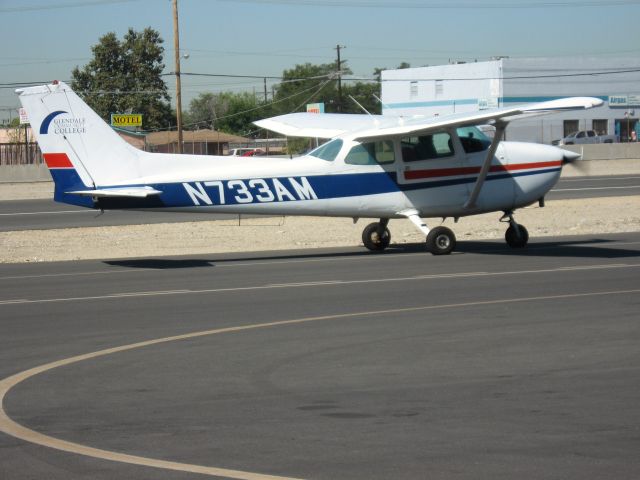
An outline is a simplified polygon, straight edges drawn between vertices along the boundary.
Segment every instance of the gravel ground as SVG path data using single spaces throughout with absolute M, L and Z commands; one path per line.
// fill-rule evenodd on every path
M 239 227 L 238 221 L 219 221 L 145 225 L 95 227 L 36 231 L 0 232 L 0 263 L 140 257 L 249 251 L 263 251 L 359 245 L 362 230 L 368 222 L 365 218 L 354 225 L 351 219 L 310 217 L 244 219 Z M 516 212 L 517 221 L 527 227 L 531 237 L 640 231 L 640 197 L 629 196 L 578 200 L 548 201 L 545 208 L 532 207 Z M 450 219 L 443 223 L 453 229 L 459 240 L 503 238 L 506 227 L 498 222 L 500 212 L 460 219 L 457 225 Z M 0 184 L 0 200 L 50 197 L 52 188 L 51 183 L 35 184 Z M 590 175 L 610 174 L 617 175 L 640 174 L 640 160 L 584 162 Z M 411 223 L 405 220 L 392 220 L 389 226 L 392 236 L 392 243 L 423 243 L 424 238 Z M 566 169 L 562 176 L 572 176 L 585 174 L 574 169 Z M 442 224 L 442 219 L 426 219 L 429 226 Z

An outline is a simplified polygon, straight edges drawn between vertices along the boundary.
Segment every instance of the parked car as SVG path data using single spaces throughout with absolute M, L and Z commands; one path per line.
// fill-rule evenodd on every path
M 258 156 L 265 155 L 264 150 L 257 148 L 236 148 L 229 151 L 229 156 Z
M 590 144 L 609 143 L 615 143 L 618 138 L 614 135 L 598 135 L 594 130 L 585 130 L 583 131 L 579 131 L 569 134 L 558 142 L 559 145 Z

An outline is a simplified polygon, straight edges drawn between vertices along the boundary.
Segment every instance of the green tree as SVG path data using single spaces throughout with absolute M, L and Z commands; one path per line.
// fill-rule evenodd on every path
M 143 117 L 143 128 L 148 129 L 165 127 L 171 122 L 175 124 L 169 103 L 168 88 L 160 76 L 164 68 L 163 57 L 164 50 L 163 41 L 158 32 L 149 27 L 140 33 L 130 28 L 121 42 L 112 31 L 101 37 L 98 43 L 92 47 L 93 59 L 81 69 L 77 66 L 72 73 L 72 88 L 84 97 L 85 101 L 103 118 L 109 122 L 111 113 L 141 113 Z
M 246 92 L 240 93 L 222 92 L 217 94 L 211 93 L 202 93 L 191 101 L 185 116 L 185 126 L 190 129 L 201 128 L 208 128 L 244 136 L 250 135 L 256 128 L 251 122 L 265 117 L 264 108 L 259 108 L 264 104 L 257 101 L 256 97 L 251 93 Z
M 293 69 L 283 71 L 283 81 L 276 87 L 275 106 L 277 114 L 290 113 L 304 110 L 307 103 L 323 102 L 327 113 L 337 112 L 338 97 L 336 63 L 315 65 L 310 63 L 296 65 Z M 350 74 L 349 68 L 343 67 L 343 73 Z
M 371 114 L 381 114 L 381 106 L 376 97 L 380 98 L 380 82 L 355 82 L 357 83 L 347 85 L 343 87 L 343 95 L 347 98 L 344 100 L 343 113 L 365 113 L 356 103 L 352 101 L 350 97 L 352 97 L 365 109 Z

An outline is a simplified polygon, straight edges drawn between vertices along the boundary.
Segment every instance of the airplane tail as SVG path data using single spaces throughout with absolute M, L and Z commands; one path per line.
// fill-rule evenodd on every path
M 33 130 L 55 184 L 54 200 L 84 206 L 94 206 L 91 196 L 87 193 L 104 186 L 116 186 L 139 176 L 140 157 L 143 153 L 128 144 L 64 83 L 55 81 L 53 84 L 26 88 L 17 90 L 20 100 L 28 115 Z M 74 194 L 68 192 L 84 192 Z

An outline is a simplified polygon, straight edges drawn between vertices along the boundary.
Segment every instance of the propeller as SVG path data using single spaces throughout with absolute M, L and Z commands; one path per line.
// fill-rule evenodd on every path
M 574 170 L 581 175 L 589 175 L 588 163 L 581 160 L 583 155 L 583 149 L 582 147 L 580 153 L 567 150 L 563 150 L 563 167 L 568 167 Z

